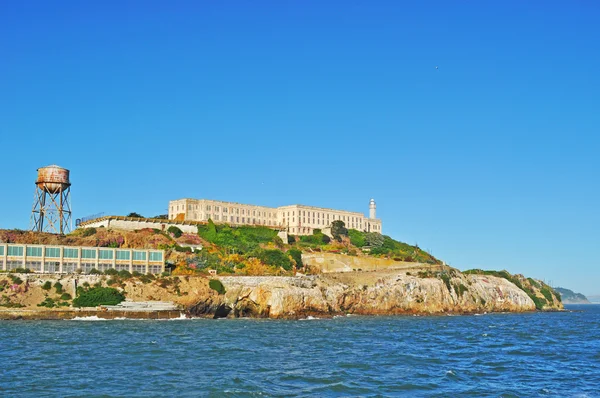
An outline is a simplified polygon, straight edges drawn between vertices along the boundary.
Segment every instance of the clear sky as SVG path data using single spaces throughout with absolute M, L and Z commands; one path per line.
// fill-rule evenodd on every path
M 60 1 L 0 1 L 0 128 L 3 193 L 0 197 L 0 228 L 28 229 L 37 167 L 55 163 L 71 170 L 74 219 L 95 213 L 126 214 L 133 211 L 149 216 L 167 213 L 168 200 L 186 197 L 215 199 L 271 206 L 301 204 L 368 212 L 368 200 L 375 197 L 385 235 L 423 247 L 456 268 L 507 269 L 588 294 L 600 294 L 600 217 L 598 212 L 600 159 L 600 3 L 593 1 L 247 1 Z

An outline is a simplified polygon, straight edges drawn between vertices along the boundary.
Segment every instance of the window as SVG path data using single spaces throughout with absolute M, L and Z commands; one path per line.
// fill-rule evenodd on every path
M 137 251 L 133 251 L 133 260 L 136 261 L 145 261 L 146 259 L 146 252 Z
M 236 217 L 236 222 L 240 223 L 238 222 L 240 222 L 240 218 L 238 217 Z
M 224 207 L 222 211 L 223 213 L 227 213 L 228 211 L 228 209 Z
M 145 273 L 145 265 L 133 265 L 133 272 Z
M 219 207 L 220 206 L 215 206 L 215 211 L 219 212 L 218 211 L 220 210 Z
M 8 246 L 7 256 L 18 256 L 22 257 L 23 255 L 23 247 L 21 246 Z
M 45 248 L 45 256 L 48 257 L 56 258 L 60 257 L 60 248 Z
M 0 246 L 0 256 L 3 256 L 4 254 L 4 246 Z
M 149 255 L 149 260 L 158 262 L 159 261 L 163 261 L 163 253 L 161 252 L 150 252 Z
M 128 250 L 117 250 L 116 253 L 116 259 L 119 260 L 129 260 L 130 258 L 130 251 Z
M 215 215 L 215 220 L 218 221 L 219 219 L 219 215 Z
M 102 249 L 100 250 L 99 251 L 99 259 L 104 259 L 104 260 L 113 258 L 113 252 L 112 250 Z
M 242 223 L 245 223 L 245 217 L 242 217 Z
M 234 215 L 230 216 L 230 221 L 233 222 L 234 222 L 234 216 L 232 216 Z
M 27 255 L 27 256 L 40 257 L 42 256 L 42 248 L 40 247 L 27 247 L 26 251 Z
M 211 210 L 211 206 L 209 205 L 207 205 L 206 208 L 207 211 L 210 211 Z
M 94 249 L 82 249 L 82 252 L 81 257 L 85 259 L 95 259 L 96 257 L 96 250 Z
M 41 272 L 41 262 L 39 261 L 27 261 L 25 265 L 26 268 L 28 268 L 33 271 L 40 272 Z
M 74 248 L 64 248 L 63 251 L 63 257 L 68 258 L 78 258 L 79 256 L 78 249 Z

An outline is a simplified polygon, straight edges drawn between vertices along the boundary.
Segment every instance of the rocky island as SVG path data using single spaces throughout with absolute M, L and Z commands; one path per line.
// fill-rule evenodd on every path
M 165 249 L 171 270 L 161 275 L 143 274 L 112 270 L 67 274 L 41 274 L 18 270 L 0 274 L 0 319 L 68 319 L 81 316 L 169 318 L 182 316 L 218 318 L 229 317 L 285 318 L 328 317 L 339 315 L 460 314 L 491 312 L 519 312 L 563 309 L 560 296 L 541 281 L 505 272 L 474 270 L 462 272 L 445 264 L 417 247 L 398 242 L 386 236 L 369 234 L 351 230 L 331 239 L 320 233 L 304 237 L 289 237 L 285 243 L 276 232 L 263 227 L 239 227 L 217 226 L 210 224 L 198 227 L 198 234 L 186 234 L 176 231 L 141 230 L 135 231 L 80 229 L 66 236 L 16 231 L 0 231 L 0 237 L 4 242 L 86 245 L 118 245 L 128 247 Z M 193 252 L 190 246 L 203 248 Z

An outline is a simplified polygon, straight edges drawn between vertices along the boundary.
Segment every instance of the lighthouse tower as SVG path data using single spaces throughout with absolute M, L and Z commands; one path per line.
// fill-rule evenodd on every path
M 376 219 L 376 204 L 374 199 L 371 199 L 369 205 L 369 218 L 372 219 Z

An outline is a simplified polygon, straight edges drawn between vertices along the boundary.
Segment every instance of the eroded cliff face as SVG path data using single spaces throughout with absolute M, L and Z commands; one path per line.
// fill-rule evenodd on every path
M 444 277 L 426 277 L 390 271 L 387 272 L 328 274 L 313 276 L 281 277 L 220 277 L 227 293 L 220 295 L 214 293 L 189 307 L 189 313 L 199 316 L 234 317 L 301 318 L 308 316 L 329 316 L 347 314 L 380 315 L 408 314 L 412 313 L 425 314 L 493 312 L 520 312 L 536 310 L 536 305 L 526 292 L 504 278 L 485 275 L 465 275 L 458 272 L 446 273 Z M 557 299 L 554 304 L 547 306 L 546 310 L 563 308 Z
M 393 270 L 383 271 L 334 273 L 293 277 L 271 276 L 228 276 L 218 277 L 225 289 L 225 294 L 219 294 L 209 287 L 209 278 L 205 276 L 162 277 L 150 280 L 133 277 L 124 280 L 104 275 L 68 275 L 20 274 L 21 281 L 16 284 L 10 275 L 0 275 L 0 288 L 2 295 L 0 306 L 15 311 L 68 311 L 72 300 L 61 298 L 61 294 L 68 293 L 75 297 L 75 286 L 109 286 L 119 289 L 130 301 L 171 301 L 193 316 L 216 317 L 244 317 L 303 318 L 309 316 L 323 317 L 350 314 L 375 315 L 502 312 L 520 312 L 538 309 L 551 310 L 561 309 L 562 305 L 552 290 L 540 282 L 518 275 L 506 274 L 509 279 L 491 275 L 465 274 L 453 269 L 434 271 L 428 269 L 405 271 Z M 66 305 L 55 308 L 40 308 L 39 304 L 49 298 Z M 57 282 L 63 287 L 60 294 L 55 287 Z M 49 282 L 50 289 L 43 289 Z

